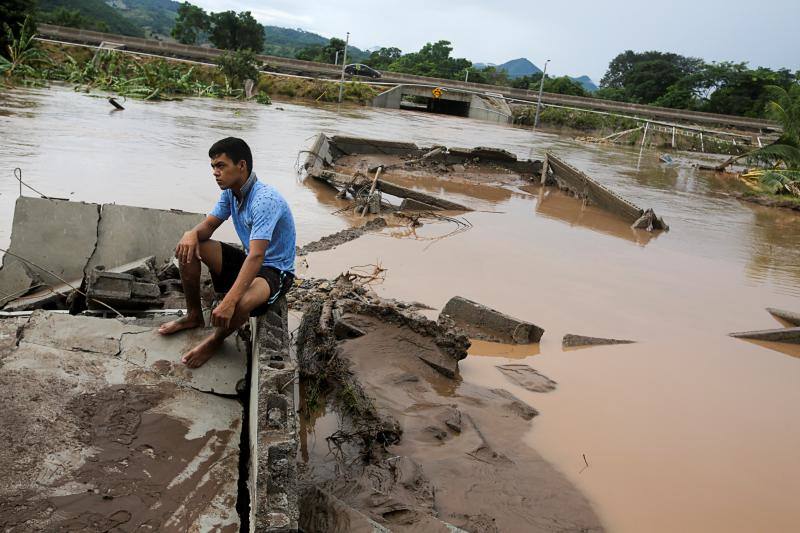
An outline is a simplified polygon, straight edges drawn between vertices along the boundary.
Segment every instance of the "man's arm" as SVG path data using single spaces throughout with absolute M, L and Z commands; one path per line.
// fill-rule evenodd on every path
M 251 240 L 248 254 L 233 285 L 220 304 L 216 307 L 212 313 L 211 320 L 212 326 L 227 328 L 230 320 L 234 313 L 236 306 L 250 286 L 261 268 L 266 251 L 269 244 L 269 240 Z
M 223 221 L 215 216 L 211 215 L 207 215 L 205 219 L 189 231 L 185 232 L 183 236 L 176 247 L 176 251 L 175 255 L 181 263 L 190 263 L 194 258 L 201 259 L 199 247 L 199 243 L 209 240 L 217 228 L 221 225 Z

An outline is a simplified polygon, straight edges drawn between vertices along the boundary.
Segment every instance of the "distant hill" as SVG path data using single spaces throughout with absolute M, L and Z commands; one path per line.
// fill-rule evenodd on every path
M 588 76 L 584 75 L 579 77 L 569 77 L 578 83 L 588 92 L 594 92 L 598 90 L 598 87 Z
M 142 25 L 129 19 L 117 8 L 110 6 L 101 0 L 40 0 L 38 7 L 43 14 L 45 20 L 48 20 L 47 15 L 61 8 L 72 11 L 78 11 L 80 15 L 91 22 L 91 29 L 103 30 L 113 33 L 132 36 L 143 37 L 145 33 Z
M 526 58 L 520 58 L 508 61 L 496 66 L 497 70 L 505 70 L 509 78 L 513 79 L 524 76 L 530 76 L 542 72 L 538 67 Z

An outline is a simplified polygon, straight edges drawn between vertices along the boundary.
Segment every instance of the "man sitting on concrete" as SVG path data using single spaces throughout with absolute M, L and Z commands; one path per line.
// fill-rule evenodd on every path
M 200 293 L 201 261 L 208 266 L 216 293 L 226 293 L 222 301 L 211 313 L 211 323 L 216 330 L 181 359 L 188 367 L 195 368 L 205 363 L 223 343 L 224 339 L 244 324 L 250 316 L 256 316 L 266 311 L 267 307 L 290 288 L 294 277 L 295 245 L 296 236 L 293 217 L 287 202 L 274 187 L 258 180 L 253 170 L 252 154 L 247 144 L 241 139 L 229 137 L 215 143 L 209 150 L 213 174 L 218 185 L 222 190 L 220 200 L 205 220 L 183 235 L 176 248 L 188 311 L 185 317 L 163 324 L 159 329 L 159 333 L 166 335 L 185 329 L 205 326 Z M 245 251 L 211 239 L 212 234 L 230 216 Z

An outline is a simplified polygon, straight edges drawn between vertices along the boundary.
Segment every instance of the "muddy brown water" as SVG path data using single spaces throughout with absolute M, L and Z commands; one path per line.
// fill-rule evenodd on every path
M 13 90 L 0 93 L 0 245 L 7 246 L 18 186 L 11 172 L 19 165 L 27 182 L 49 196 L 206 212 L 220 194 L 209 172 L 206 151 L 212 142 L 225 135 L 243 136 L 253 147 L 257 174 L 280 189 L 294 209 L 300 245 L 359 222 L 349 215 L 330 215 L 344 205 L 321 185 L 300 183 L 294 161 L 318 131 L 455 146 L 492 146 L 540 159 L 547 148 L 642 207 L 652 207 L 671 224 L 671 232 L 653 237 L 634 232 L 602 213 L 555 192 L 527 188 L 499 194 L 458 184 L 449 197 L 480 209 L 465 216 L 474 227 L 441 240 L 453 228 L 447 223 L 431 223 L 415 230 L 390 229 L 308 257 L 307 274 L 330 277 L 352 266 L 379 262 L 388 269 L 385 283 L 375 288 L 381 295 L 424 302 L 440 309 L 452 295 L 462 295 L 542 326 L 547 331 L 539 346 L 525 348 L 476 343 L 460 370 L 465 383 L 507 389 L 541 412 L 521 437 L 582 490 L 610 531 L 794 531 L 800 519 L 795 500 L 800 488 L 800 419 L 794 413 L 800 398 L 800 353 L 791 346 L 748 342 L 726 337 L 729 332 L 781 326 L 763 308 L 774 307 L 800 311 L 800 216 L 792 212 L 745 204 L 725 195 L 733 185 L 694 170 L 691 163 L 715 157 L 678 154 L 676 166 L 660 165 L 657 152 L 646 152 L 637 171 L 637 150 L 584 144 L 562 137 L 456 118 L 389 110 L 305 106 L 280 102 L 272 106 L 203 99 L 155 103 L 128 101 L 124 112 L 111 112 L 106 100 L 58 88 Z M 554 392 L 536 394 L 511 384 L 494 366 L 509 362 L 525 362 L 559 383 Z M 562 350 L 560 340 L 565 333 L 635 339 L 638 344 Z M 419 181 L 420 190 L 448 192 L 447 184 Z M 227 223 L 223 236 L 236 238 Z

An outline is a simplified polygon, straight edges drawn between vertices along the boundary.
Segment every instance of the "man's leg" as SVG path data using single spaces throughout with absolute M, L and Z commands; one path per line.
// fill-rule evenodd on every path
M 203 316 L 200 289 L 201 264 L 195 256 L 189 263 L 180 264 L 180 274 L 187 305 L 187 315 L 176 320 L 162 324 L 158 331 L 165 336 L 186 329 L 206 326 Z M 222 269 L 222 252 L 221 245 L 218 241 L 208 240 L 200 243 L 200 253 L 201 259 L 214 274 L 220 274 Z
M 206 362 L 221 346 L 225 339 L 247 322 L 251 311 L 268 301 L 270 294 L 270 289 L 266 280 L 260 277 L 256 277 L 237 305 L 228 327 L 224 328 L 216 328 L 215 331 L 194 348 L 183 356 L 182 360 L 189 368 L 197 368 Z

